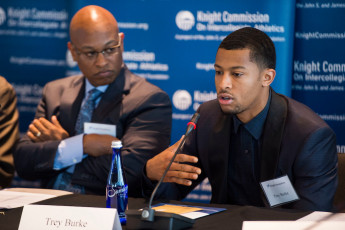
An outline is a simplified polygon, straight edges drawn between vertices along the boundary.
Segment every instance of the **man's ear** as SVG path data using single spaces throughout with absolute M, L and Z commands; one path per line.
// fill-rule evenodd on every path
M 276 73 L 277 72 L 273 69 L 265 69 L 263 72 L 262 86 L 270 86 L 270 85 L 273 81 L 275 77 Z
M 76 55 L 76 53 L 72 46 L 72 43 L 69 41 L 67 44 L 67 46 L 71 54 L 74 61 L 77 62 Z
M 123 32 L 120 32 L 119 35 L 121 38 L 121 51 L 124 52 L 124 40 L 125 36 Z

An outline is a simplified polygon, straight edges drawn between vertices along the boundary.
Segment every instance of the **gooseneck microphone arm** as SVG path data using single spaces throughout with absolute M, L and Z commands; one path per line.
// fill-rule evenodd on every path
M 186 139 L 186 136 L 184 136 L 172 158 L 159 181 L 156 186 L 150 198 L 149 205 L 149 209 L 151 209 L 152 202 L 155 195 L 160 185 L 163 181 L 174 160 L 176 158 L 177 154 L 180 150 L 184 144 Z
M 195 113 L 192 118 L 190 122 L 188 124 L 186 132 L 183 138 L 174 154 L 169 163 L 163 174 L 152 193 L 150 198 L 149 203 L 148 209 L 144 209 L 142 213 L 142 218 L 143 220 L 152 221 L 154 220 L 154 211 L 152 208 L 152 202 L 155 195 L 160 185 L 163 181 L 167 173 L 175 159 L 180 150 L 183 146 L 185 142 L 186 138 L 191 132 L 192 130 L 196 128 L 196 124 L 200 116 L 200 114 L 199 113 Z

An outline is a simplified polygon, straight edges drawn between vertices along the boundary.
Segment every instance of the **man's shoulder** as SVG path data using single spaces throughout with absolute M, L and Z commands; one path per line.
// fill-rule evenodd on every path
M 16 103 L 15 97 L 16 99 L 16 93 L 13 87 L 5 78 L 0 76 L 0 102 L 2 105 L 2 107 L 6 106 L 6 104 L 12 104 Z
M 9 86 L 7 86 L 8 84 L 8 83 L 6 79 L 4 77 L 0 76 L 0 86 L 1 88 L 5 86 L 7 87 Z
M 51 81 L 46 84 L 46 87 L 57 87 L 55 88 L 64 87 L 72 86 L 74 85 L 82 82 L 84 78 L 83 75 L 72 75 L 74 76 L 70 76 L 62 78 L 61 78 L 54 80 Z
M 10 92 L 14 92 L 14 88 L 13 87 L 4 77 L 0 76 L 0 90 L 1 94 L 6 94 Z
M 126 77 L 126 86 L 128 83 L 129 94 L 127 98 L 128 100 L 132 98 L 133 98 L 137 101 L 140 99 L 145 100 L 151 98 L 149 99 L 160 100 L 168 100 L 170 101 L 169 97 L 167 93 L 157 86 L 149 82 L 144 78 L 133 73 L 128 70 L 127 70 L 125 75 Z
M 209 118 L 214 119 L 220 115 L 224 115 L 219 104 L 218 100 L 216 99 L 208 101 L 207 101 L 200 105 L 198 109 L 200 116 L 207 117 L 211 117 Z
M 307 129 L 316 130 L 314 129 L 325 128 L 330 128 L 326 122 L 316 113 L 308 106 L 296 100 L 289 97 L 282 95 L 278 95 L 285 99 L 287 103 L 287 124 L 295 126 L 295 128 Z
M 215 99 L 207 101 L 200 105 L 199 109 L 203 111 L 212 108 L 216 110 L 220 110 L 219 111 L 221 110 L 219 103 L 217 99 Z
M 146 79 L 131 72 L 128 74 L 127 75 L 128 80 L 129 79 L 131 88 L 136 88 L 144 90 L 142 91 L 148 94 L 151 93 L 161 92 L 165 93 L 162 89 L 155 85 L 147 81 Z

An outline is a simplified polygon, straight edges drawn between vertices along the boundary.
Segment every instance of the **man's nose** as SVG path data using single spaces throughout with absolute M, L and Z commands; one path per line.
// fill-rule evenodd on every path
M 106 65 L 107 63 L 107 59 L 106 59 L 104 51 L 97 53 L 96 59 L 95 62 L 96 66 L 98 66 L 102 67 Z
M 230 88 L 230 89 L 232 88 L 232 84 L 233 82 L 231 77 L 230 74 L 226 73 L 225 73 L 221 76 L 220 83 L 220 87 L 223 89 Z

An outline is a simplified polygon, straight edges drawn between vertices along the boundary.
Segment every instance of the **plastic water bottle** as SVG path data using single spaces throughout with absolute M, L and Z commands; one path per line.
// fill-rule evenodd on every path
M 120 141 L 112 141 L 112 147 L 111 145 L 113 151 L 111 167 L 109 172 L 106 189 L 106 208 L 116 208 L 122 225 L 126 224 L 126 218 L 125 211 L 127 207 L 128 199 L 128 187 L 126 179 L 123 171 L 123 167 L 121 158 L 121 154 L 122 142 Z

